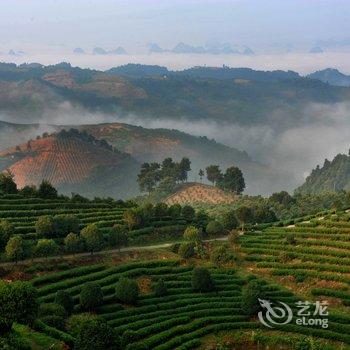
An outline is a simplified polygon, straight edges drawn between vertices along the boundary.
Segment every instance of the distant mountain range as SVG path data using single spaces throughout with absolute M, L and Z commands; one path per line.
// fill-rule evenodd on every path
M 350 190 L 350 152 L 349 155 L 343 154 L 339 154 L 331 161 L 326 159 L 322 167 L 318 166 L 312 170 L 311 174 L 307 177 L 305 183 L 296 190 L 297 193 L 318 193 L 323 191 L 327 191 Z
M 218 44 L 220 43 L 207 44 L 203 46 L 196 46 L 181 42 L 177 44 L 171 49 L 166 49 L 162 48 L 156 43 L 152 43 L 148 45 L 149 53 L 157 53 L 170 52 L 178 54 L 212 54 L 216 55 L 223 54 L 234 54 L 253 55 L 254 51 L 250 48 L 246 46 L 241 50 L 233 47 L 228 43 Z
M 324 82 L 334 86 L 340 86 L 349 87 L 350 85 L 350 76 L 344 74 L 340 72 L 336 69 L 326 68 L 328 69 L 321 70 L 308 75 L 309 78 L 316 79 Z

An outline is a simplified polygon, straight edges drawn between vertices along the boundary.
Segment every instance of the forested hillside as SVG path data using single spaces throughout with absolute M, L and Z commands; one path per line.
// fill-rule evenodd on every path
M 305 183 L 296 190 L 299 193 L 316 193 L 324 191 L 328 191 L 349 190 L 350 186 L 350 155 L 339 154 L 331 161 L 326 159 L 322 167 L 318 166 L 312 170 L 311 174 L 307 177 Z

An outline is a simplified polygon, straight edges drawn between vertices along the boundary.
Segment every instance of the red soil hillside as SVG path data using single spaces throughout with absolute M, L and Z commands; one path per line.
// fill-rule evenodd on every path
M 106 169 L 106 176 L 110 176 L 110 169 L 116 170 L 121 174 L 125 168 L 133 168 L 139 165 L 129 156 L 114 150 L 109 146 L 100 141 L 96 140 L 89 135 L 85 134 L 81 134 L 77 132 L 73 135 L 68 132 L 61 132 L 47 137 L 28 142 L 24 144 L 14 147 L 0 153 L 0 159 L 7 159 L 11 164 L 7 167 L 14 175 L 15 181 L 20 188 L 26 185 L 37 185 L 44 179 L 49 181 L 55 186 L 71 184 L 72 185 L 86 182 L 96 170 Z M 103 177 L 98 181 L 103 182 Z M 129 176 L 136 175 L 136 173 Z
M 234 195 L 223 191 L 215 187 L 198 183 L 189 183 L 184 185 L 175 193 L 167 198 L 165 202 L 169 205 L 176 204 L 193 204 L 197 203 L 218 204 L 227 204 L 232 203 L 235 199 Z

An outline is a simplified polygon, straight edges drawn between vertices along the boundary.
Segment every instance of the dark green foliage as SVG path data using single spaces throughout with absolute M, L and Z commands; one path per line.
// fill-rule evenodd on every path
M 221 180 L 222 180 L 223 176 L 221 171 L 218 165 L 211 165 L 206 168 L 207 179 L 215 185 L 216 184 Z
M 117 283 L 116 288 L 116 297 L 121 301 L 124 303 L 134 305 L 137 303 L 139 295 L 139 289 L 138 285 L 136 281 L 125 278 L 123 278 Z
M 294 234 L 288 234 L 287 233 L 286 238 L 285 240 L 287 244 L 291 245 L 295 245 L 296 243 L 296 238 Z
M 152 284 L 152 289 L 156 297 L 160 297 L 164 296 L 168 293 L 167 288 L 163 279 L 159 278 L 161 279 L 159 279 L 153 283 Z
M 31 324 L 34 320 L 36 316 L 38 308 L 37 299 L 37 291 L 30 283 L 17 281 L 16 282 L 8 283 L 0 281 L 0 313 L 3 323 L 9 325 L 15 322 L 26 324 Z
M 0 173 L 0 193 L 9 194 L 15 194 L 18 192 L 16 183 L 14 182 L 13 178 L 14 178 L 12 174 L 9 172 L 3 172 L 5 173 Z
M 55 215 L 53 218 L 54 226 L 54 230 L 57 236 L 62 237 L 63 237 L 70 233 L 79 233 L 79 227 L 80 223 L 78 218 L 74 215 L 70 214 L 62 214 L 60 215 Z
M 246 206 L 242 206 L 237 209 L 236 209 L 235 213 L 238 220 L 242 226 L 243 228 L 245 224 L 250 223 L 254 220 L 254 214 L 252 208 Z
M 266 206 L 258 206 L 253 209 L 254 221 L 256 223 L 266 223 L 273 222 L 277 221 L 277 218 L 273 210 L 272 210 Z
M 40 317 L 49 316 L 56 316 L 65 317 L 67 313 L 66 312 L 65 308 L 61 305 L 56 303 L 41 303 L 39 306 L 38 312 L 38 316 Z
M 217 180 L 217 186 L 223 190 L 224 190 L 235 193 L 236 194 L 241 194 L 245 188 L 245 183 L 243 175 L 241 170 L 237 167 L 232 166 L 232 167 L 227 168 L 225 174 Z
M 80 251 L 82 247 L 82 243 L 80 238 L 77 234 L 73 233 L 69 233 L 64 239 L 64 243 L 66 252 L 71 253 L 76 253 Z
M 195 268 L 193 271 L 192 275 L 191 284 L 193 290 L 199 292 L 209 292 L 214 290 L 214 281 L 213 281 L 209 270 L 205 268 Z
M 80 304 L 83 310 L 93 310 L 98 306 L 102 304 L 103 300 L 103 293 L 100 285 L 96 283 L 92 282 L 88 282 L 82 286 L 79 297 L 80 301 Z
M 41 321 L 47 325 L 47 326 L 55 328 L 61 330 L 65 330 L 65 324 L 66 322 L 64 317 L 55 315 L 46 315 L 48 316 L 44 316 L 40 317 L 40 321 Z
M 75 338 L 74 349 L 79 350 L 100 350 L 117 349 L 117 338 L 115 333 L 113 330 L 102 317 L 97 316 L 90 314 L 81 314 L 72 316 L 68 321 L 68 327 L 71 333 Z
M 127 245 L 128 241 L 128 235 L 126 229 L 127 228 L 123 225 L 117 224 L 119 225 L 114 225 L 112 229 L 110 230 L 108 238 L 109 242 L 109 244 L 111 247 L 119 249 Z
M 305 183 L 296 190 L 297 193 L 307 194 L 312 193 L 318 193 L 326 191 L 339 191 L 350 187 L 350 155 L 343 154 L 339 154 L 331 161 L 326 159 L 322 167 L 318 166 L 312 170 L 311 174 L 307 177 Z
M 189 222 L 193 221 L 195 215 L 195 211 L 192 206 L 186 205 L 182 207 L 181 214 L 182 217 Z
M 204 210 L 199 210 L 201 211 L 196 212 L 194 220 L 195 224 L 195 225 L 203 231 L 205 231 L 207 225 L 209 220 L 209 216 L 208 215 Z
M 181 210 L 182 208 L 180 204 L 174 204 L 169 207 L 168 212 L 171 217 L 176 219 L 180 217 L 181 213 Z
M 57 198 L 57 190 L 52 186 L 50 182 L 44 180 L 40 185 L 38 190 L 38 194 L 41 198 L 46 199 L 52 199 Z
M 24 250 L 24 246 L 22 237 L 18 236 L 14 236 L 9 239 L 9 240 L 5 248 L 5 253 L 7 258 L 11 260 L 16 262 L 21 259 L 23 258 L 25 252 Z
M 50 216 L 42 216 L 38 218 L 38 219 L 35 226 L 38 237 L 40 237 L 51 238 L 55 236 L 55 230 L 54 221 L 52 217 Z
M 195 253 L 195 244 L 192 242 L 185 242 L 181 244 L 178 250 L 178 254 L 184 259 L 187 259 L 193 257 Z
M 217 221 L 213 220 L 214 221 L 210 221 L 206 227 L 206 233 L 209 235 L 218 235 L 223 233 L 223 227 L 221 223 Z
M 233 255 L 229 249 L 227 245 L 222 244 L 214 248 L 211 254 L 211 260 L 214 264 L 219 266 L 226 263 L 230 262 L 234 260 L 234 256 Z
M 247 285 L 243 287 L 242 294 L 242 303 L 243 311 L 244 311 L 246 315 L 251 316 L 256 315 L 260 309 L 261 308 L 258 298 L 263 299 L 265 294 L 264 295 L 264 291 L 260 282 L 256 280 L 251 280 Z
M 35 252 L 37 256 L 44 257 L 46 257 L 47 259 L 48 256 L 57 254 L 59 250 L 59 247 L 54 240 L 50 239 L 39 239 L 35 248 Z
M 82 229 L 80 235 L 84 241 L 85 246 L 87 250 L 91 252 L 92 255 L 94 251 L 98 251 L 102 249 L 103 245 L 103 234 L 96 224 L 89 224 L 89 225 Z
M 55 297 L 55 303 L 62 306 L 66 312 L 67 314 L 71 314 L 73 312 L 74 306 L 74 301 L 70 294 L 67 292 L 63 290 L 59 291 L 57 291 Z
M 231 231 L 233 229 L 237 228 L 238 224 L 238 222 L 235 211 L 233 210 L 229 210 L 224 213 L 222 217 L 222 222 L 224 229 Z
M 164 203 L 157 203 L 154 207 L 153 212 L 155 217 L 158 218 L 162 218 L 168 215 L 168 206 Z
M 1 220 L 0 223 L 0 249 L 3 249 L 6 245 L 11 235 L 13 235 L 13 234 L 15 230 L 14 226 L 6 220 Z

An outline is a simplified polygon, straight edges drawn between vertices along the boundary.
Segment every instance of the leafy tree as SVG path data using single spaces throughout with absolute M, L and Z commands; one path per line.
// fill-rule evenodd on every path
M 6 220 L 1 220 L 0 223 L 0 249 L 3 249 L 6 245 L 10 237 L 11 236 L 12 236 L 15 230 L 14 226 L 9 222 Z
M 57 316 L 64 317 L 68 314 L 67 313 L 65 309 L 62 305 L 55 303 L 41 303 L 39 306 L 38 312 L 38 316 L 40 317 L 49 316 Z
M 157 203 L 154 208 L 154 216 L 157 218 L 162 218 L 168 215 L 168 208 L 167 204 L 163 203 Z
M 7 171 L 3 173 L 0 173 L 0 192 L 4 193 L 5 194 L 16 194 L 18 191 L 17 186 L 13 179 L 14 179 L 14 177 L 12 173 L 8 171 Z
M 169 177 L 175 180 L 176 181 L 179 177 L 179 168 L 178 164 L 175 163 L 172 158 L 167 158 L 163 160 L 161 168 L 161 178 L 163 179 L 167 177 Z
M 209 292 L 213 290 L 214 288 L 214 283 L 211 277 L 211 275 L 208 269 L 200 267 L 201 268 L 195 268 L 193 271 L 191 281 L 192 289 L 197 292 Z
M 199 210 L 199 211 L 195 213 L 195 216 L 194 221 L 196 225 L 196 227 L 200 228 L 204 232 L 208 223 L 209 217 L 207 213 L 203 210 Z
M 211 165 L 206 168 L 207 179 L 215 185 L 218 182 L 222 179 L 222 173 L 218 165 Z
M 32 185 L 25 185 L 20 191 L 21 195 L 24 195 L 22 196 L 30 198 L 32 197 L 36 197 L 38 196 L 38 192 L 36 186 Z
M 118 340 L 115 331 L 108 325 L 106 320 L 101 317 L 87 313 L 83 314 L 74 315 L 70 317 L 67 323 L 70 333 L 74 336 L 75 340 L 74 345 L 74 349 L 79 350 L 108 350 L 117 349 Z
M 48 199 L 53 199 L 57 198 L 57 190 L 53 187 L 51 183 L 45 180 L 43 180 L 40 185 L 38 191 L 38 193 L 41 198 Z
M 202 182 L 203 176 L 205 175 L 203 170 L 201 169 L 200 169 L 198 174 L 200 178 L 200 182 Z
M 265 206 L 261 206 L 254 208 L 254 221 L 257 223 L 264 223 L 273 222 L 277 221 L 277 218 L 273 210 Z
M 155 282 L 152 285 L 152 289 L 156 297 L 161 297 L 167 295 L 168 291 L 166 286 L 164 280 L 160 278 Z
M 182 207 L 181 214 L 182 217 L 189 222 L 193 221 L 195 215 L 195 211 L 192 206 L 186 205 Z
M 145 191 L 149 192 L 153 191 L 156 185 L 160 180 L 160 164 L 158 163 L 143 163 L 141 167 L 140 173 L 138 175 L 138 183 L 141 191 Z
M 96 224 L 90 224 L 83 228 L 80 234 L 84 241 L 87 250 L 90 251 L 91 255 L 96 251 L 98 251 L 102 249 L 103 245 L 103 234 Z
M 252 222 L 253 218 L 254 220 L 254 215 L 253 210 L 249 207 L 245 206 L 241 206 L 235 211 L 237 219 L 238 219 L 241 225 L 242 229 L 244 229 L 245 224 Z
M 55 303 L 62 306 L 68 314 L 71 314 L 73 312 L 74 308 L 74 301 L 71 295 L 67 292 L 63 290 L 59 290 L 61 291 L 57 291 L 55 297 Z
M 180 204 L 174 204 L 169 207 L 168 212 L 171 217 L 175 219 L 177 219 L 179 218 L 181 214 L 181 210 L 182 208 Z
M 270 196 L 269 201 L 277 203 L 282 205 L 288 208 L 291 204 L 292 205 L 295 201 L 291 195 L 288 192 L 284 191 L 280 191 L 282 192 L 274 193 Z
M 87 282 L 89 283 L 84 284 L 81 289 L 79 298 L 82 309 L 87 310 L 93 310 L 98 306 L 102 304 L 103 300 L 103 292 L 101 288 L 101 286 L 96 283 L 92 282 Z
M 181 244 L 178 250 L 178 254 L 182 257 L 180 258 L 187 259 L 193 257 L 195 253 L 195 244 L 192 242 L 185 242 Z
M 179 175 L 178 179 L 181 181 L 187 181 L 188 177 L 188 172 L 191 171 L 191 162 L 188 158 L 184 157 L 180 162 L 179 165 Z
M 258 298 L 263 299 L 264 297 L 264 292 L 262 287 L 259 281 L 253 280 L 243 287 L 242 294 L 242 303 L 243 309 L 246 315 L 251 316 L 256 315 L 260 309 L 260 304 Z
M 229 230 L 229 231 L 238 227 L 238 222 L 235 211 L 233 210 L 229 210 L 224 213 L 222 217 L 222 222 L 224 229 Z
M 70 253 L 74 253 L 72 254 L 79 252 L 81 247 L 81 241 L 78 235 L 74 233 L 69 233 L 64 239 L 65 250 Z
M 124 225 L 123 225 L 118 224 L 114 225 L 109 234 L 109 245 L 118 249 L 120 251 L 121 247 L 126 246 L 128 242 L 128 235 L 126 231 L 126 229 Z
M 7 258 L 17 263 L 18 261 L 19 260 L 23 258 L 24 252 L 23 240 L 22 237 L 18 236 L 14 236 L 9 239 L 9 240 L 5 248 L 5 253 Z
M 127 304 L 135 305 L 137 302 L 139 295 L 139 288 L 137 282 L 133 280 L 125 278 L 121 278 L 118 282 L 116 286 L 116 295 L 118 299 Z
M 242 193 L 245 188 L 245 183 L 243 175 L 241 170 L 237 167 L 231 166 L 233 167 L 228 168 L 225 173 L 223 177 L 217 181 L 218 186 L 222 189 L 225 190 L 232 192 L 238 195 Z
M 196 244 L 200 243 L 202 240 L 201 233 L 199 229 L 193 226 L 188 226 L 184 232 L 183 237 L 186 241 L 192 242 Z
M 48 258 L 49 255 L 53 255 L 57 253 L 59 249 L 58 245 L 56 244 L 54 240 L 50 239 L 39 239 L 38 241 L 35 249 L 38 256 L 42 256 Z
M 211 254 L 211 260 L 215 265 L 220 266 L 224 264 L 228 263 L 234 259 L 234 257 L 227 246 L 222 244 L 214 248 Z
M 135 228 L 139 225 L 140 225 L 141 221 L 140 213 L 135 209 L 129 209 L 123 212 L 123 218 L 127 225 L 130 231 L 131 230 Z
M 54 230 L 56 234 L 56 236 L 60 237 L 64 237 L 65 236 L 69 233 L 79 233 L 80 221 L 77 216 L 70 214 L 61 214 L 59 215 L 55 215 L 53 218 L 54 226 Z
M 223 227 L 221 223 L 215 220 L 211 221 L 210 221 L 207 226 L 206 229 L 207 234 L 211 235 L 215 235 L 222 234 L 223 232 Z
M 31 325 L 35 318 L 38 310 L 37 295 L 37 290 L 28 282 L 19 281 L 8 283 L 0 280 L 0 322 L 2 326 L 6 325 L 7 330 L 11 329 L 12 323 L 17 322 L 23 324 L 27 324 Z
M 40 217 L 39 217 L 35 225 L 37 235 L 40 237 L 51 238 L 55 236 L 55 232 L 54 221 L 52 217 L 50 216 L 42 216 Z

